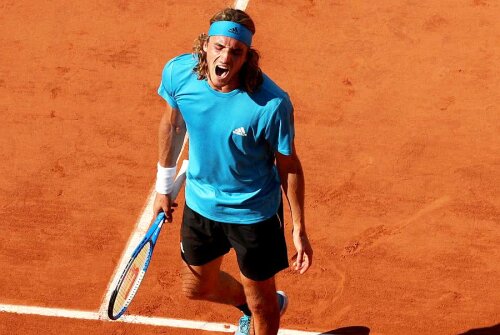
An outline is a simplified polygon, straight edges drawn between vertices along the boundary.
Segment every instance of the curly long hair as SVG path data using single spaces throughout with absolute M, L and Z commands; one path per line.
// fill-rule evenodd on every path
M 263 81 L 263 77 L 261 69 L 259 67 L 259 59 L 260 57 L 258 51 L 250 47 L 248 51 L 246 61 L 240 71 L 240 76 L 241 84 L 247 92 L 252 93 L 256 91 Z M 213 16 L 210 21 L 211 24 L 217 21 L 231 21 L 241 24 L 250 30 L 255 35 L 255 24 L 248 14 L 241 10 L 230 8 L 226 8 Z M 196 73 L 199 80 L 206 79 L 208 75 L 208 67 L 206 53 L 203 49 L 204 43 L 208 42 L 208 35 L 202 32 L 194 42 L 193 51 L 193 55 L 199 60 L 193 71 Z

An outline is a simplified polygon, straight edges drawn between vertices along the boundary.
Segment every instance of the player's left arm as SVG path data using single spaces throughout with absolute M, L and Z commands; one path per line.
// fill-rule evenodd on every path
M 294 146 L 291 155 L 284 155 L 278 152 L 275 153 L 276 159 L 276 163 L 280 176 L 282 188 L 285 194 L 289 204 L 291 212 L 293 224 L 293 240 L 297 253 L 296 259 L 294 265 L 295 269 L 301 274 L 305 273 L 312 264 L 313 251 L 308 238 L 306 231 L 304 211 L 304 204 L 305 182 L 304 175 L 301 163 Z

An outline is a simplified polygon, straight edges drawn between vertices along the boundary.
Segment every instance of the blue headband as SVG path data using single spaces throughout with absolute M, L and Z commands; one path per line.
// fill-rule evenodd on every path
M 250 48 L 252 41 L 252 33 L 249 29 L 242 25 L 238 23 L 230 21 L 217 21 L 212 23 L 208 32 L 208 36 L 224 36 L 228 37 L 233 38 L 244 43 Z

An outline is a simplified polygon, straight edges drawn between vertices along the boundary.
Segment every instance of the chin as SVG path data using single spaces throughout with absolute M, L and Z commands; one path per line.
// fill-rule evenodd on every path
M 219 87 L 223 87 L 229 85 L 230 81 L 229 78 L 225 78 L 224 80 L 220 80 L 216 77 L 218 79 L 214 79 L 214 78 L 215 77 L 211 77 L 211 80 L 210 80 L 214 86 Z

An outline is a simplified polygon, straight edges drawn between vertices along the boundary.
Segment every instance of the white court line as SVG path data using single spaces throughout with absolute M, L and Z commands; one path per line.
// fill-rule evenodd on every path
M 57 317 L 90 320 L 98 320 L 112 322 L 116 322 L 148 325 L 168 327 L 183 328 L 201 330 L 223 332 L 233 332 L 236 330 L 236 326 L 227 324 L 177 319 L 128 315 L 122 316 L 119 320 L 113 321 L 104 319 L 101 319 L 99 313 L 95 312 L 74 310 L 30 306 L 8 305 L 1 304 L 0 307 L 0 312 L 37 315 L 52 317 Z
M 24 314 L 46 316 L 54 317 L 71 318 L 89 320 L 94 320 L 99 319 L 99 315 L 97 312 L 83 311 L 67 309 L 60 309 L 43 307 L 29 306 L 16 305 L 0 304 L 0 312 L 20 314 Z
M 234 6 L 235 9 L 238 9 L 243 11 L 247 8 L 249 1 L 250 0 L 236 0 Z
M 219 332 L 232 333 L 236 331 L 236 326 L 230 324 L 199 321 L 177 319 L 167 318 L 126 315 L 115 321 L 107 319 L 101 319 L 100 314 L 97 312 L 41 307 L 16 305 L 0 304 L 0 312 L 27 315 L 35 315 L 51 317 L 67 318 L 85 320 L 97 320 L 109 322 L 117 322 L 135 324 L 139 324 L 162 327 L 169 327 Z M 280 329 L 278 335 L 320 335 L 320 333 L 284 329 Z

